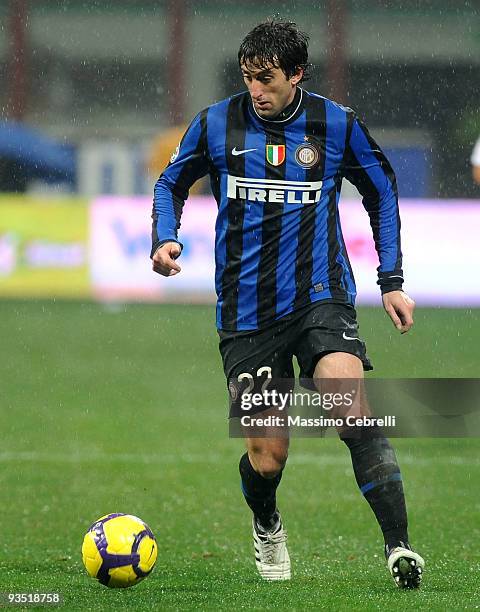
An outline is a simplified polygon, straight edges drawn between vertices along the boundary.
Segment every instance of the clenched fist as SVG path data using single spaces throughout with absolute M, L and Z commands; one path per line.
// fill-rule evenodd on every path
M 159 247 L 155 252 L 152 259 L 152 267 L 155 272 L 167 277 L 175 275 L 181 271 L 181 267 L 177 264 L 175 260 L 181 253 L 181 248 L 179 244 L 172 241 L 173 242 L 168 242 Z

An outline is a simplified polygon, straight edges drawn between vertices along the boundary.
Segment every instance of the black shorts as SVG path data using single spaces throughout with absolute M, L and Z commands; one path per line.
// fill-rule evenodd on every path
M 264 368 L 269 370 L 269 374 L 274 380 L 294 379 L 293 357 L 296 357 L 300 370 L 300 379 L 312 379 L 317 362 L 322 356 L 334 352 L 343 352 L 355 355 L 362 361 L 364 370 L 372 370 L 373 368 L 366 354 L 365 343 L 358 337 L 358 326 L 355 309 L 347 304 L 321 302 L 307 307 L 284 317 L 261 330 L 234 332 L 219 330 L 220 342 L 219 346 L 230 395 L 234 396 L 239 375 L 246 374 L 255 377 L 261 377 Z M 231 402 L 230 416 L 235 416 L 234 402 Z

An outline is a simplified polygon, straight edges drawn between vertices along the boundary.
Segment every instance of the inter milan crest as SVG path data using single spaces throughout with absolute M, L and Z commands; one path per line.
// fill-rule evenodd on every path
M 317 164 L 319 160 L 319 153 L 317 148 L 312 144 L 307 142 L 297 147 L 295 154 L 295 160 L 301 167 L 306 168 L 311 168 Z
M 266 144 L 266 156 L 267 162 L 273 166 L 279 166 L 285 161 L 286 153 L 286 149 L 285 145 L 278 145 Z

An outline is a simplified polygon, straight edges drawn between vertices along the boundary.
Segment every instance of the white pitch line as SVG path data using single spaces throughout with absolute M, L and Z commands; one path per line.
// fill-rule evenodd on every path
M 230 461 L 229 453 L 224 454 L 167 453 L 161 454 L 121 453 L 87 452 L 83 454 L 77 453 L 56 453 L 29 451 L 19 452 L 6 452 L 0 453 L 0 463 L 62 463 L 66 464 L 99 463 L 129 463 L 133 465 L 144 464 L 172 465 L 179 464 L 215 464 L 220 465 Z M 435 465 L 452 465 L 480 467 L 480 459 L 465 457 L 457 455 L 436 457 L 426 457 L 408 455 L 402 456 L 401 452 L 397 452 L 400 465 L 428 466 Z M 324 453 L 320 449 L 318 454 L 297 453 L 292 452 L 287 462 L 292 465 L 329 466 L 348 468 L 352 465 L 347 453 L 345 457 Z

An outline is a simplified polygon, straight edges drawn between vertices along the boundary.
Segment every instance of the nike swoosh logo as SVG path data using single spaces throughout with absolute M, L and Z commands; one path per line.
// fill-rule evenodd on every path
M 360 341 L 360 339 L 356 337 L 353 337 L 347 336 L 345 332 L 343 332 L 343 338 L 346 340 L 355 340 Z
M 248 152 L 256 151 L 257 150 L 256 148 L 252 148 L 243 150 L 237 150 L 235 146 L 231 151 L 232 155 L 236 156 L 244 154 Z

